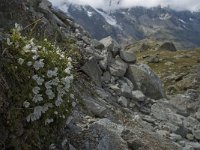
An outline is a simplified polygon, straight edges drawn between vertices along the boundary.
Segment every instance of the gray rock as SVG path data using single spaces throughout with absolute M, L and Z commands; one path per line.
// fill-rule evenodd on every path
M 197 140 L 200 140 L 200 129 L 198 130 L 193 130 L 192 132 L 194 136 Z
M 98 86 L 102 86 L 101 80 L 101 76 L 102 72 L 100 68 L 97 63 L 96 59 L 94 58 L 92 58 L 84 64 L 85 65 L 80 68 L 94 81 L 94 83 Z
M 136 61 L 136 57 L 134 53 L 132 52 L 130 52 L 122 50 L 121 49 L 120 54 L 121 59 L 128 63 L 135 63 Z
M 152 105 L 151 110 L 151 111 L 153 115 L 156 119 L 171 123 L 175 125 L 182 125 L 183 121 L 186 118 L 178 114 L 176 114 L 177 110 L 176 108 L 175 108 L 170 104 L 166 102 L 159 102 Z
M 137 90 L 136 91 L 132 91 L 132 99 L 135 100 L 140 101 L 144 101 L 145 100 L 145 96 L 141 91 Z
M 172 42 L 166 42 L 162 44 L 158 49 L 158 50 L 162 50 L 173 51 L 177 51 L 176 47 L 175 46 Z
M 173 133 L 171 134 L 170 135 L 170 139 L 176 142 L 182 140 L 182 137 L 179 135 Z
M 123 96 L 127 98 L 131 98 L 132 96 L 132 92 L 131 88 L 127 83 L 123 83 L 121 87 L 121 92 L 122 96 Z
M 160 99 L 166 96 L 165 95 L 165 94 L 163 86 L 161 81 L 157 75 L 153 72 L 149 66 L 142 64 L 140 65 L 130 65 L 126 74 L 127 78 L 129 78 L 137 89 L 142 91 L 145 95 L 153 99 Z
M 110 70 L 111 75 L 119 77 L 123 77 L 125 74 L 128 67 L 128 66 L 121 58 L 117 57 L 116 58 L 111 64 L 109 67 L 109 72 Z
M 191 141 L 194 140 L 194 135 L 190 133 L 186 135 L 186 138 Z
M 101 105 L 99 100 L 99 102 L 95 102 L 95 101 L 94 99 L 90 97 L 87 97 L 83 99 L 85 103 L 85 105 L 87 108 L 87 110 L 96 116 L 101 117 L 105 117 L 103 116 L 107 113 L 107 109 L 102 103 Z
M 128 105 L 128 100 L 124 97 L 122 96 L 118 98 L 118 103 L 124 107 L 127 107 Z
M 183 123 L 184 127 L 190 130 L 196 129 L 200 129 L 200 122 L 196 119 L 191 116 L 188 117 L 183 120 Z
M 97 40 L 96 41 L 95 39 L 91 41 L 93 46 L 94 46 L 95 49 L 103 50 L 104 49 L 104 45 Z
M 113 58 L 111 52 L 103 51 L 102 54 L 104 58 L 104 59 L 99 62 L 100 66 L 102 69 L 103 70 L 107 70 L 108 65 L 110 65 L 113 60 Z
M 118 53 L 120 49 L 120 47 L 118 43 L 114 40 L 113 40 L 111 36 L 109 36 L 105 38 L 100 40 L 100 44 L 101 43 L 106 47 L 109 52 L 110 50 L 115 57 Z
M 194 150 L 199 150 L 200 148 L 200 143 L 196 142 L 188 142 L 185 144 L 189 147 L 190 145 L 193 149 Z
M 111 75 L 110 72 L 106 71 L 107 72 L 104 72 L 102 77 L 102 81 L 106 83 L 109 83 L 111 79 Z

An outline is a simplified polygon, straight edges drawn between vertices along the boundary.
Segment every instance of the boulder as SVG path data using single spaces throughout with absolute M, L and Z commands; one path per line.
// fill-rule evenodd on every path
M 131 94 L 132 91 L 131 88 L 127 83 L 123 83 L 121 87 L 121 93 L 124 97 L 129 98 L 133 97 L 132 96 L 132 92 Z
M 132 99 L 139 101 L 144 101 L 145 100 L 145 96 L 141 91 L 137 90 L 136 91 L 132 91 Z
M 166 42 L 162 44 L 158 49 L 158 50 L 162 50 L 173 51 L 177 51 L 176 47 L 175 46 L 172 42 Z
M 132 52 L 122 50 L 121 49 L 120 54 L 121 59 L 128 63 L 135 63 L 136 61 L 136 57 L 134 53 Z
M 122 97 L 119 97 L 117 102 L 124 107 L 127 107 L 128 105 L 128 101 L 125 97 L 121 96 Z
M 165 94 L 163 86 L 161 81 L 159 77 L 153 72 L 149 66 L 142 64 L 140 65 L 130 65 L 126 74 L 126 77 L 129 78 L 137 89 L 142 91 L 145 95 L 153 99 L 160 99 L 166 96 L 165 95 Z
M 104 71 L 102 78 L 101 78 L 103 82 L 108 83 L 110 82 L 111 78 L 110 72 L 106 71 L 105 73 Z
M 110 64 L 109 68 L 109 72 L 110 70 L 111 75 L 119 77 L 123 77 L 125 74 L 128 67 L 128 66 L 121 58 L 117 57 L 115 58 L 117 59 L 113 60 L 114 61 Z
M 194 136 L 197 140 L 200 140 L 200 130 L 193 130 L 192 132 Z
M 91 40 L 92 44 L 93 45 L 95 49 L 102 50 L 105 48 L 104 45 L 97 40 L 93 39 L 95 40 Z
M 108 51 L 111 51 L 114 56 L 116 56 L 121 48 L 117 42 L 113 39 L 111 38 L 113 37 L 109 36 L 105 38 L 100 40 L 100 44 L 101 42 L 105 47 L 105 49 L 106 47 Z
M 102 84 L 101 80 L 101 76 L 102 72 L 98 64 L 97 65 L 97 60 L 94 58 L 92 58 L 84 64 L 81 68 L 94 82 L 97 86 L 101 86 Z

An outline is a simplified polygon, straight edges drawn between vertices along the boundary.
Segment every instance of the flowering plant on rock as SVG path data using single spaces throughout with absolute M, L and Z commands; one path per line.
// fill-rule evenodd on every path
M 74 79 L 73 70 L 73 60 L 66 52 L 62 50 L 54 44 L 45 39 L 41 42 L 34 39 L 28 39 L 27 37 L 23 37 L 20 32 L 23 28 L 19 25 L 17 23 L 12 31 L 12 35 L 7 39 L 7 43 L 8 49 L 14 58 L 13 62 L 8 67 L 10 73 L 18 79 L 18 86 L 12 88 L 13 89 L 10 94 L 19 101 L 22 107 L 26 110 L 25 117 L 27 122 L 33 122 L 40 119 L 44 120 L 44 124 L 47 125 L 54 122 L 54 120 L 65 117 L 69 112 L 74 98 L 73 94 L 72 83 Z M 15 91 L 14 94 L 12 92 Z

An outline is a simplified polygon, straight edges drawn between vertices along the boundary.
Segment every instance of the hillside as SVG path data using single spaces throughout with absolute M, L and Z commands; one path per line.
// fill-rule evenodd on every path
M 168 8 L 155 7 L 153 8 L 135 7 L 126 9 L 109 10 L 109 6 L 106 10 L 99 9 L 89 6 L 76 5 L 70 3 L 66 3 L 61 6 L 56 9 L 62 9 L 66 14 L 70 16 L 80 24 L 95 38 L 99 40 L 104 37 L 111 36 L 115 39 L 123 43 L 132 42 L 145 39 L 151 39 L 163 42 L 164 41 L 173 41 L 178 49 L 187 49 L 196 48 L 200 46 L 199 41 L 200 34 L 199 30 L 200 20 L 200 12 L 180 11 L 176 11 L 172 9 Z M 113 3 L 114 6 L 110 6 L 110 7 L 114 7 L 118 4 Z
M 0 149 L 34 150 L 39 149 L 62 150 L 158 150 L 175 150 L 200 149 L 200 98 L 199 89 L 193 86 L 181 92 L 181 94 L 168 95 L 159 76 L 147 65 L 140 62 L 142 55 L 134 50 L 128 51 L 123 49 L 113 38 L 109 37 L 103 39 L 99 41 L 91 38 L 85 30 L 64 13 L 53 8 L 51 4 L 46 0 L 37 0 L 33 1 L 23 0 L 0 0 L 0 107 Z M 169 60 L 173 52 L 164 52 L 159 55 L 163 57 L 163 63 L 169 62 L 179 64 L 179 59 Z M 195 65 L 198 58 L 199 51 L 189 51 L 187 54 L 195 54 L 192 58 L 191 65 Z M 181 61 L 187 61 L 182 52 L 179 54 Z M 175 50 L 171 44 L 170 49 Z M 159 73 L 155 66 L 152 67 Z M 152 53 L 149 49 L 146 53 Z M 132 46 L 126 48 L 132 48 Z

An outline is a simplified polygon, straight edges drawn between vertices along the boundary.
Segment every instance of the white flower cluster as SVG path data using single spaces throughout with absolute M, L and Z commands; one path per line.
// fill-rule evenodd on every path
M 27 122 L 31 122 L 32 120 L 32 122 L 37 120 L 40 119 L 40 118 L 42 114 L 43 113 L 44 113 L 50 109 L 48 108 L 52 108 L 53 106 L 53 104 L 52 103 L 48 103 L 43 106 L 37 106 L 34 108 L 34 112 L 27 116 L 27 119 L 26 117 Z
M 25 65 L 30 71 L 35 73 L 30 78 L 33 82 L 34 86 L 32 89 L 32 93 L 26 93 L 32 95 L 32 100 L 27 100 L 23 102 L 23 107 L 31 109 L 33 108 L 33 112 L 26 117 L 27 122 L 32 122 L 37 120 L 45 113 L 51 108 L 56 108 L 60 106 L 65 102 L 65 98 L 69 95 L 74 98 L 74 96 L 70 95 L 69 91 L 74 78 L 71 72 L 72 68 L 73 68 L 72 63 L 72 58 L 70 57 L 66 58 L 66 54 L 59 49 L 59 48 L 54 45 L 50 45 L 53 50 L 55 50 L 55 55 L 58 55 L 60 60 L 64 60 L 67 64 L 64 70 L 62 65 L 62 67 L 57 66 L 50 69 L 49 64 L 45 64 L 45 61 L 48 62 L 44 54 L 50 53 L 46 47 L 39 46 L 35 44 L 34 39 L 30 39 L 32 40 L 26 41 L 26 45 L 22 47 L 22 54 L 29 56 L 31 55 L 31 60 L 25 61 L 28 59 L 20 58 L 17 61 L 19 65 Z M 44 121 L 46 125 L 51 123 L 54 121 L 53 118 L 48 118 Z M 23 29 L 17 23 L 15 26 L 15 31 L 20 31 Z M 12 40 L 8 38 L 6 43 L 9 45 L 16 44 Z M 55 115 L 62 116 L 62 119 L 66 117 L 62 114 L 58 115 L 58 111 L 53 111 Z M 45 43 L 49 46 L 50 43 Z M 44 42 L 48 42 L 45 39 Z

